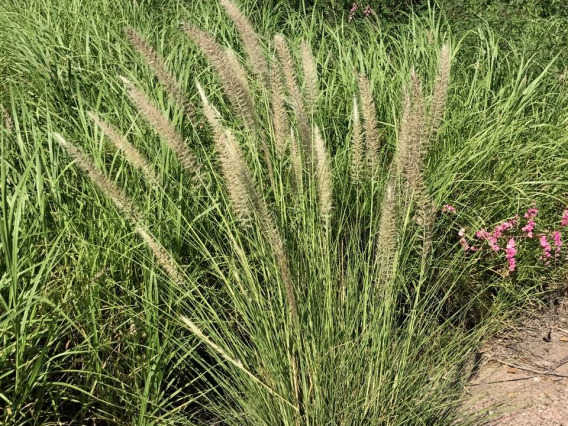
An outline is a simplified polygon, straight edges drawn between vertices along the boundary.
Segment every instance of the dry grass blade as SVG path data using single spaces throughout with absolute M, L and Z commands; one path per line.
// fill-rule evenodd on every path
M 204 110 L 205 116 L 210 125 L 212 129 L 216 139 L 220 137 L 224 133 L 224 129 L 221 123 L 221 116 L 218 110 L 211 105 L 207 97 L 203 88 L 199 82 L 196 82 L 197 89 L 202 101 L 202 105 Z
M 430 140 L 435 137 L 441 123 L 446 105 L 448 86 L 450 77 L 451 61 L 451 52 L 448 44 L 444 43 L 441 49 L 439 57 L 439 62 L 437 76 L 434 88 L 434 92 L 432 102 L 430 109 L 429 124 L 429 132 L 428 139 Z
M 104 194 L 110 198 L 121 212 L 133 225 L 137 233 L 146 244 L 153 254 L 160 266 L 177 285 L 183 285 L 185 281 L 176 262 L 160 243 L 152 237 L 150 233 L 142 223 L 142 214 L 117 185 L 100 172 L 84 154 L 72 144 L 68 142 L 59 134 L 55 133 L 54 136 L 57 142 L 67 151 L 70 156 L 76 163 L 90 178 L 99 188 Z
M 304 78 L 304 83 L 306 104 L 308 111 L 314 113 L 317 105 L 318 83 L 318 78 L 316 61 L 313 55 L 311 47 L 305 40 L 302 40 L 301 45 L 301 55 Z
M 247 369 L 244 366 L 242 362 L 237 360 L 232 357 L 224 350 L 205 335 L 198 326 L 186 317 L 182 316 L 181 319 L 189 329 L 196 337 L 207 345 L 220 355 L 225 360 L 236 367 L 265 389 L 272 395 L 280 399 L 295 410 L 299 409 L 287 400 L 266 384 L 263 382 Z
M 125 31 L 126 36 L 137 51 L 145 60 L 158 79 L 165 89 L 173 98 L 177 102 L 183 107 L 185 113 L 192 122 L 195 122 L 195 118 L 196 108 L 186 95 L 178 81 L 168 70 L 163 60 L 142 35 L 132 28 L 127 28 Z
M 111 125 L 107 123 L 99 117 L 94 112 L 88 112 L 87 115 L 102 131 L 107 137 L 118 149 L 122 151 L 129 162 L 136 167 L 141 170 L 146 178 L 151 184 L 159 186 L 160 181 L 149 162 L 146 159 L 132 144 Z
M 120 77 L 124 84 L 133 103 L 138 110 L 157 132 L 166 142 L 170 149 L 175 153 L 183 168 L 194 178 L 200 178 L 200 169 L 193 152 L 186 144 L 181 136 L 167 117 L 157 107 L 153 105 L 149 98 L 131 82 L 127 78 Z
M 261 82 L 266 85 L 268 78 L 268 66 L 260 44 L 259 37 L 248 19 L 244 16 L 235 3 L 230 0 L 221 0 L 220 2 L 233 21 L 241 37 L 246 52 L 249 58 L 249 61 L 256 76 L 259 77 Z
M 380 140 L 378 130 L 378 123 L 375 105 L 373 100 L 371 83 L 361 71 L 358 75 L 358 80 L 361 103 L 361 107 L 363 119 L 365 140 L 365 146 L 368 160 L 371 171 L 375 171 L 379 162 L 379 158 Z
M 274 38 L 274 42 L 277 56 L 283 71 L 284 79 L 287 90 L 290 95 L 296 118 L 304 152 L 307 161 L 311 164 L 312 152 L 312 142 L 311 127 L 303 103 L 299 87 L 297 81 L 294 69 L 294 62 L 286 41 L 282 35 L 278 34 Z

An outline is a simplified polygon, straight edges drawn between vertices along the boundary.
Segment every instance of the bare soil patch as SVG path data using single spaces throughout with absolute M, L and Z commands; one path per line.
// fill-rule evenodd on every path
M 478 420 L 483 424 L 492 426 L 503 425 L 529 425 L 568 426 L 568 298 L 552 298 L 549 308 L 537 316 L 525 319 L 516 327 L 488 342 L 479 353 L 476 366 L 466 390 L 463 423 Z

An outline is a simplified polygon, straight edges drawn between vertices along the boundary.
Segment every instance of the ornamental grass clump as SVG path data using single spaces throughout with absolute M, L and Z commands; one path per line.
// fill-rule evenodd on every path
M 298 53 L 281 33 L 274 36 L 272 47 L 254 31 L 252 25 L 231 0 L 220 1 L 240 36 L 243 49 L 223 47 L 212 35 L 191 23 L 182 24 L 183 31 L 212 67 L 215 76 L 199 75 L 187 93 L 146 40 L 134 29 L 127 30 L 128 39 L 193 126 L 200 112 L 208 122 L 207 143 L 194 141 L 130 78 L 120 77 L 132 104 L 178 161 L 183 186 L 202 210 L 175 213 L 184 218 L 186 242 L 193 248 L 191 268 L 162 245 L 151 230 L 158 226 L 137 207 L 137 202 L 94 165 L 78 148 L 58 134 L 55 139 L 113 202 L 148 247 L 166 276 L 173 284 L 175 307 L 166 314 L 178 324 L 174 341 L 181 353 L 191 341 L 197 348 L 178 361 L 199 375 L 194 386 L 178 391 L 192 403 L 180 411 L 194 410 L 193 415 L 228 424 L 403 424 L 410 420 L 447 417 L 459 388 L 460 363 L 471 347 L 460 343 L 468 336 L 440 317 L 445 300 L 437 279 L 430 284 L 429 266 L 435 241 L 435 205 L 425 174 L 429 149 L 441 126 L 448 92 L 450 49 L 446 43 L 440 48 L 438 72 L 432 96 L 426 96 L 417 71 L 405 72 L 402 103 L 391 146 L 373 96 L 377 85 L 361 71 L 353 74 L 354 97 L 347 108 L 352 108 L 350 138 L 346 152 L 340 152 L 323 117 L 320 66 L 308 41 L 302 39 Z M 97 112 L 88 115 L 129 162 L 170 203 L 171 176 L 159 176 L 145 157 Z M 416 413 L 402 413 L 395 406 L 413 403 Z M 418 400 L 418 395 L 430 395 L 438 404 Z M 454 339 L 436 353 L 451 332 Z M 194 111 L 196 93 L 202 105 Z

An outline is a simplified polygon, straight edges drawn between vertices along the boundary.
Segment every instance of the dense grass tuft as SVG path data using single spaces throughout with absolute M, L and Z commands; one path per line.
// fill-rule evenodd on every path
M 3 424 L 107 423 L 112 424 L 453 424 L 469 361 L 480 342 L 556 277 L 540 265 L 521 265 L 513 276 L 504 277 L 458 247 L 457 223 L 486 228 L 537 200 L 544 213 L 561 211 L 565 202 L 568 90 L 553 68 L 529 61 L 512 43 L 502 55 L 500 38 L 483 28 L 459 37 L 437 16 L 409 17 L 409 23 L 389 27 L 370 19 L 351 25 L 327 22 L 315 12 L 309 18 L 280 6 L 268 13 L 229 1 L 184 3 L 85 2 L 48 0 L 0 5 L 1 102 L 0 159 L 0 330 L 0 418 Z M 456 206 L 459 218 L 438 215 L 445 202 Z

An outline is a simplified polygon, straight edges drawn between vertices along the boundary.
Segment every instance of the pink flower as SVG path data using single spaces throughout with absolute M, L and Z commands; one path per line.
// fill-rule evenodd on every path
M 551 246 L 547 239 L 548 238 L 544 235 L 543 234 L 540 238 L 540 244 L 543 250 L 543 257 L 547 259 L 551 257 Z
M 456 208 L 449 204 L 445 204 L 442 208 L 442 213 L 456 213 Z
M 522 231 L 526 233 L 528 238 L 533 238 L 533 232 L 535 228 L 536 224 L 534 220 L 538 214 L 539 210 L 536 207 L 535 203 L 533 203 L 532 207 L 528 209 L 526 213 L 524 214 L 524 218 L 528 219 L 526 224 L 522 229 Z
M 353 19 L 355 14 L 358 9 L 358 4 L 355 2 L 354 2 L 350 10 L 348 18 L 348 22 L 351 22 Z
M 470 246 L 467 241 L 465 237 L 465 228 L 462 227 L 458 232 L 458 236 L 460 237 L 459 243 L 462 247 L 464 251 L 468 251 L 475 252 L 479 250 L 479 248 L 478 247 Z
M 459 243 L 462 247 L 464 251 L 468 251 L 470 248 L 470 247 L 465 237 L 465 227 L 464 229 L 463 227 L 459 230 L 458 235 L 460 238 Z
M 561 226 L 567 226 L 568 224 L 568 209 L 565 209 L 563 212 Z
M 554 231 L 552 234 L 552 238 L 554 242 L 555 247 L 561 247 L 562 245 L 562 236 L 560 231 Z
M 364 13 L 365 17 L 369 17 L 371 15 L 372 11 L 371 7 L 369 6 L 371 5 L 367 5 L 365 9 L 364 8 Z
M 531 208 L 528 209 L 524 216 L 524 218 L 529 219 L 533 219 L 537 216 L 539 211 L 536 207 L 536 205 L 537 204 L 533 203 Z
M 532 218 L 528 220 L 527 223 L 522 229 L 523 232 L 526 232 L 528 238 L 533 238 L 533 231 L 535 227 L 535 222 Z
M 517 221 L 515 218 L 508 221 L 506 221 L 498 225 L 494 228 L 493 235 L 496 238 L 500 238 L 503 234 L 505 232 L 510 229 L 511 229 L 516 225 Z
M 499 247 L 497 243 L 497 237 L 492 233 L 490 233 L 484 229 L 480 230 L 476 232 L 476 237 L 483 240 L 486 240 L 490 246 L 494 251 L 499 251 Z
M 481 229 L 476 232 L 476 237 L 480 239 L 485 239 L 490 235 L 485 229 Z
M 562 240 L 562 236 L 560 231 L 554 231 L 552 234 L 552 238 L 554 243 L 555 249 L 555 257 L 558 257 L 561 250 L 562 244 L 563 246 Z
M 508 242 L 505 250 L 506 254 L 506 258 L 508 261 L 509 267 L 509 271 L 512 272 L 515 270 L 516 266 L 516 262 L 515 255 L 517 254 L 516 243 L 513 237 Z

